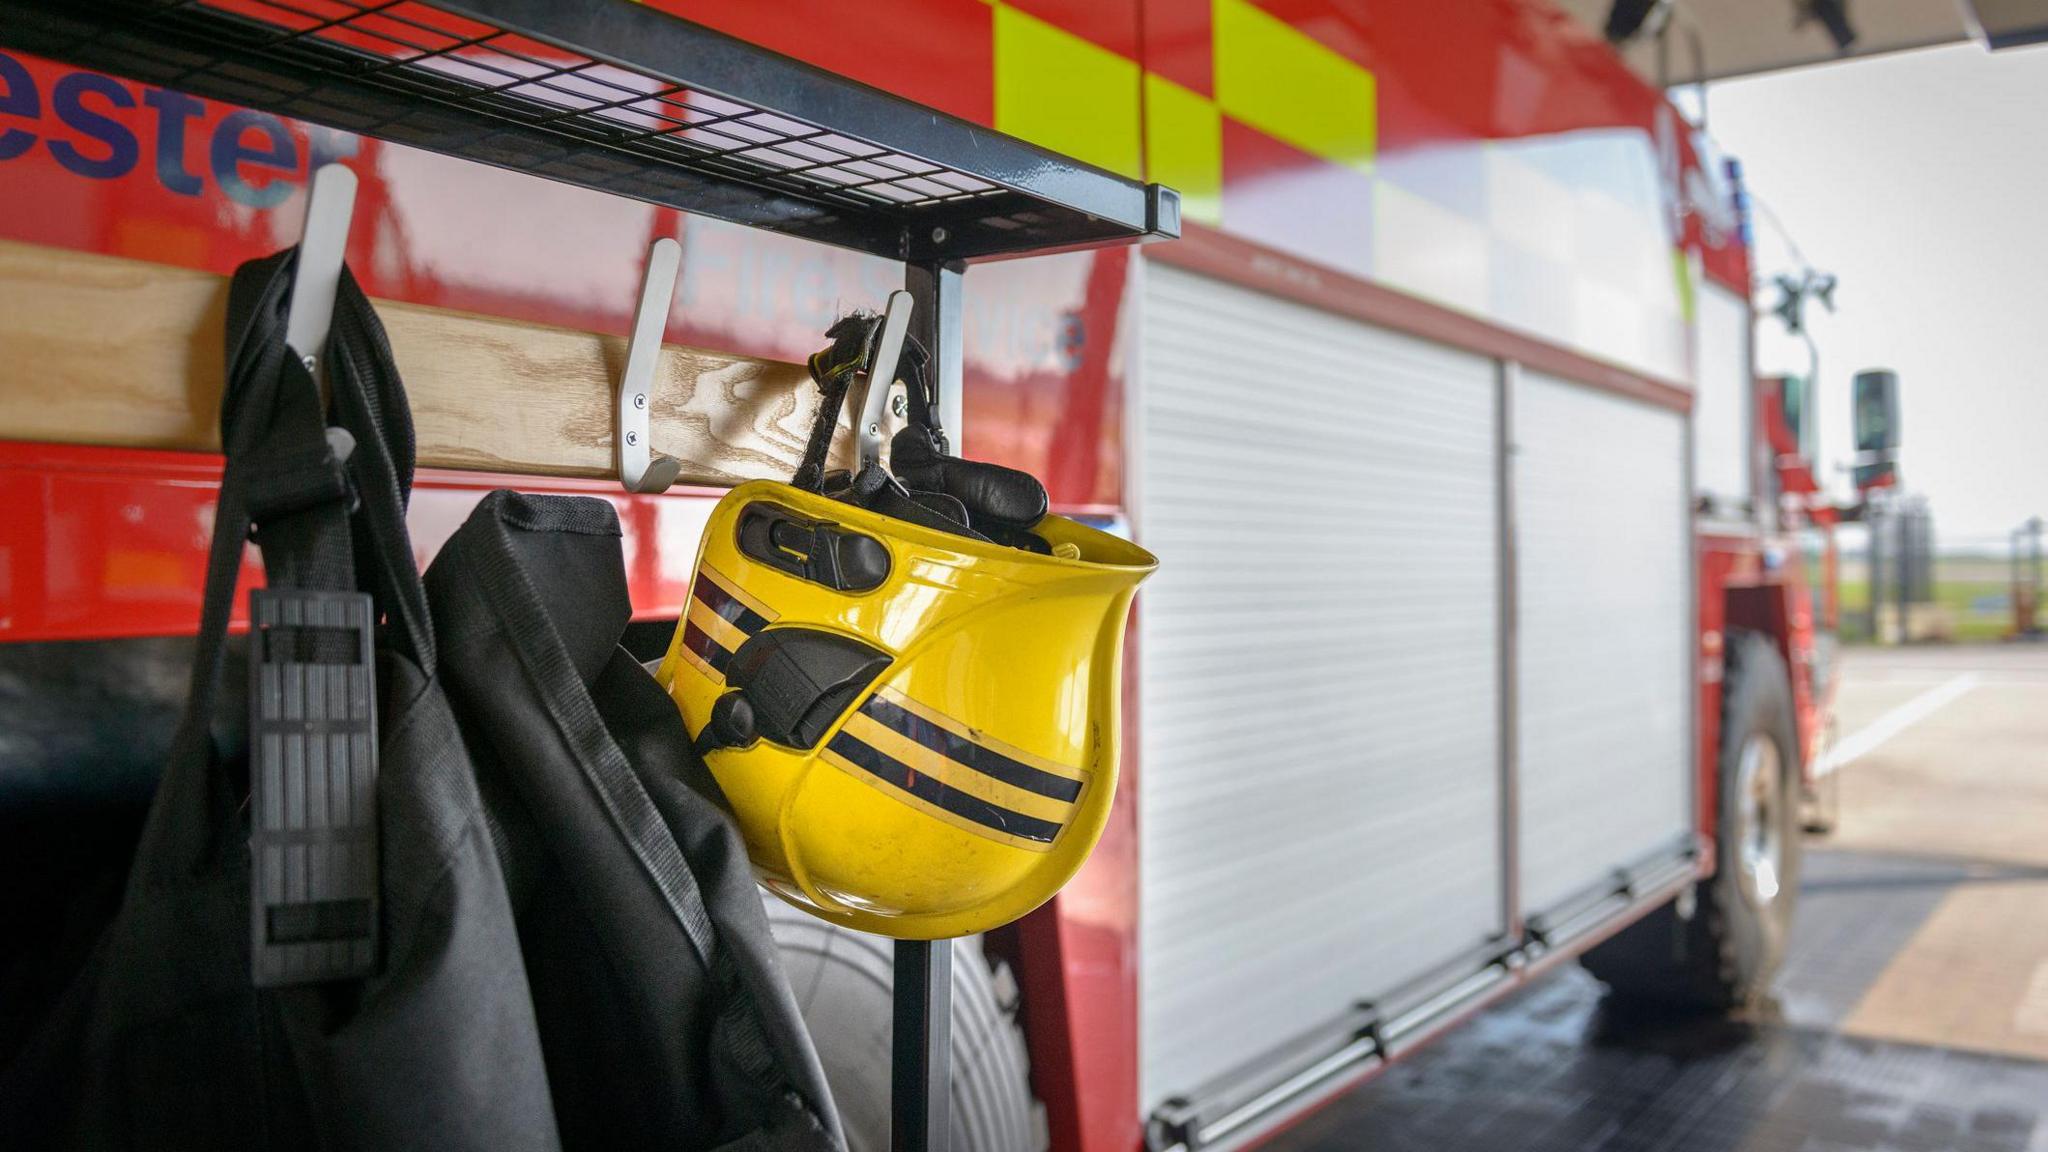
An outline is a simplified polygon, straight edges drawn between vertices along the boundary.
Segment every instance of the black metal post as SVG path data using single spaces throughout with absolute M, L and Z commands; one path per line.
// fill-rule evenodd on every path
M 902 941 L 895 942 L 894 983 L 891 1152 L 945 1152 L 949 1145 L 950 1017 L 952 941 Z
M 935 413 L 954 455 L 963 451 L 962 392 L 964 373 L 964 351 L 962 333 L 964 265 L 958 262 L 913 262 L 907 266 L 906 287 L 913 297 L 912 331 L 932 354 L 931 378 L 939 398 Z
M 952 941 L 899 941 L 894 952 L 891 1152 L 945 1152 L 949 1147 L 950 1038 Z M 932 355 L 931 378 L 938 396 L 934 414 L 956 455 L 964 442 L 961 423 L 963 368 L 962 300 L 964 265 L 958 262 L 911 262 L 906 269 L 906 287 L 913 299 L 911 331 Z M 945 243 L 941 228 L 928 239 L 935 245 Z
M 2042 611 L 2042 519 L 2035 517 L 2028 524 L 2028 530 L 2034 539 L 2034 615 L 2028 616 L 2028 635 L 2040 635 L 2040 611 Z
M 1904 646 L 1912 642 L 1909 625 L 1909 604 L 1911 596 L 1910 560 L 1911 548 L 1912 510 L 1901 502 L 1895 519 L 1897 556 L 1896 591 L 1899 645 Z
M 2038 637 L 2042 631 L 2038 622 L 2038 611 L 2042 593 L 2043 562 L 2042 519 L 2034 516 L 2014 530 L 2010 536 L 2011 556 L 2011 593 L 2016 635 L 2025 638 Z
M 2009 538 L 2009 592 L 2013 615 L 2015 635 L 2026 636 L 2031 630 L 2031 610 L 2022 573 L 2026 571 L 2025 542 L 2026 525 L 2022 526 L 2011 531 Z
M 2030 557 L 2031 561 L 2028 579 L 2030 591 L 2029 602 L 2030 611 L 2024 625 L 2024 635 L 2035 636 L 2041 632 L 2038 613 L 2042 596 L 2044 556 L 2043 551 L 2043 519 L 2037 516 L 2032 518 L 2024 525 L 2031 543 Z

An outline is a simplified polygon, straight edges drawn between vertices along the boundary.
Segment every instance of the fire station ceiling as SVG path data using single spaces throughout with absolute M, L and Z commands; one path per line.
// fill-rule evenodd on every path
M 1631 67 L 1654 84 L 1659 80 L 1659 45 L 1654 31 L 1668 8 L 1664 81 L 1671 85 L 1695 80 L 1694 34 L 1707 79 L 1719 79 L 1973 39 L 1995 50 L 2048 41 L 2048 0 L 1557 0 L 1564 8 L 1600 34 L 1616 23 L 1640 23 L 1641 30 L 1622 50 Z M 1838 44 L 1839 34 L 1852 33 L 1845 47 Z

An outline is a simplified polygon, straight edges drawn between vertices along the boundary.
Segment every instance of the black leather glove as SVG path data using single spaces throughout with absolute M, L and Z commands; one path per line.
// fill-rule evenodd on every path
M 965 509 L 968 527 L 990 540 L 1041 553 L 1050 552 L 1044 541 L 1031 531 L 1047 513 L 1049 500 L 1043 484 L 1030 474 L 1003 466 L 945 455 L 938 450 L 928 429 L 913 424 L 898 431 L 891 443 L 891 470 L 911 492 L 944 494 Z

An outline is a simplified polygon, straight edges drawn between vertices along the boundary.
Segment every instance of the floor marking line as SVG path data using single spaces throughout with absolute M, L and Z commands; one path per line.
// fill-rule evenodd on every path
M 1856 677 L 1859 687 L 1912 687 L 1944 685 L 1954 678 L 1954 674 L 1935 675 L 1894 675 L 1879 677 Z M 2021 673 L 1979 674 L 1978 687 L 1994 688 L 2001 687 L 2018 687 L 2039 688 L 2048 687 L 2048 670 L 2036 673 Z
M 2027 987 L 2013 1016 L 2012 1027 L 2015 1032 L 2038 1034 L 2048 1034 L 2048 962 L 2043 962 L 2034 969 Z
M 1962 673 L 1933 688 L 1919 694 L 1884 713 L 1863 728 L 1836 743 L 1816 767 L 1816 775 L 1824 775 L 1843 767 L 1866 755 L 1976 687 L 1983 679 L 1980 673 L 1972 671 Z

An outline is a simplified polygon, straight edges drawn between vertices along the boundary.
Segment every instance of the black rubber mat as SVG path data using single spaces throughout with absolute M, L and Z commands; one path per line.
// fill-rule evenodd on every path
M 1268 1146 L 1276 1152 L 1351 1152 L 1364 1149 L 1460 1152 L 2039 1152 L 2048 1148 L 2048 1064 L 1839 1035 L 1827 1027 L 1844 1016 L 1953 884 L 1973 880 L 1970 867 L 1840 853 L 1812 853 L 1802 891 L 1799 927 L 1780 992 L 1788 1011 L 1766 1011 L 1750 1022 L 1641 1016 L 1608 1005 L 1597 982 L 1577 968 L 1561 971 L 1299 1123 Z
M 1956 885 L 1971 878 L 1976 866 L 1955 862 L 1808 849 L 1806 856 L 1792 944 L 1776 989 L 1783 1022 L 1828 1028 L 1846 1018 L 1884 969 Z

